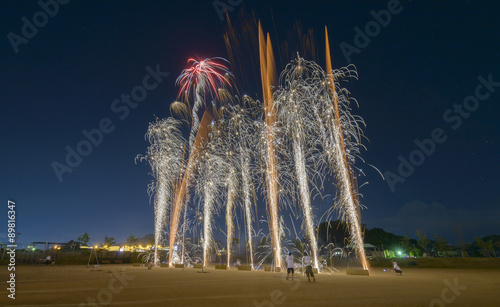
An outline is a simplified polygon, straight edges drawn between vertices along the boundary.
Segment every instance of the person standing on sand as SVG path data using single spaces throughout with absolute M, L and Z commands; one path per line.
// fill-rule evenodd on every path
M 393 270 L 394 270 L 396 275 L 400 275 L 400 276 L 402 275 L 402 271 L 400 267 L 399 267 L 395 261 L 393 261 Z
M 287 265 L 288 269 L 287 270 L 287 280 L 289 279 L 290 271 L 292 275 L 292 281 L 294 277 L 294 260 L 291 252 L 289 252 L 288 256 L 286 258 Z
M 306 267 L 306 270 L 305 270 L 307 278 L 308 278 L 308 282 L 310 282 L 310 277 L 312 277 L 314 282 L 315 282 L 315 277 L 312 268 L 311 260 L 310 256 L 306 252 L 304 257 L 303 260 Z

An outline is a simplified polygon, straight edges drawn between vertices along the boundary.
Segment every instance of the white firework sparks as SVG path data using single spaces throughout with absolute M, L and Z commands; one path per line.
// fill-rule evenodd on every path
M 203 264 L 206 268 L 208 262 L 209 250 L 212 245 L 213 235 L 212 237 L 213 225 L 213 219 L 214 215 L 223 202 L 224 195 L 223 191 L 227 183 L 226 179 L 230 169 L 230 164 L 226 161 L 224 156 L 219 155 L 221 151 L 220 148 L 221 144 L 220 140 L 217 136 L 217 127 L 210 135 L 210 140 L 199 160 L 199 168 L 198 176 L 196 180 L 196 192 L 199 198 L 203 200 L 203 239 L 202 243 L 203 253 Z
M 318 246 L 314 228 L 314 218 L 311 203 L 311 195 L 309 187 L 310 181 L 310 171 L 307 162 L 312 156 L 312 151 L 318 147 L 317 138 L 312 137 L 314 126 L 310 124 L 313 118 L 311 111 L 311 94 L 315 95 L 308 84 L 309 72 L 303 64 L 300 58 L 298 60 L 289 64 L 281 74 L 281 83 L 284 86 L 274 93 L 275 106 L 278 112 L 279 123 L 281 127 L 289 146 L 281 147 L 292 151 L 291 155 L 287 153 L 282 153 L 291 157 L 298 187 L 298 191 L 301 207 L 303 214 L 303 226 L 311 247 L 314 267 L 319 269 L 318 252 Z
M 337 200 L 331 210 L 339 212 L 341 219 L 346 220 L 350 230 L 350 240 L 354 246 L 365 270 L 369 267 L 365 256 L 360 217 L 360 206 L 354 164 L 357 158 L 362 160 L 359 155 L 363 133 L 361 127 L 364 123 L 360 117 L 351 115 L 350 110 L 350 103 L 355 100 L 349 98 L 349 92 L 345 89 L 340 87 L 339 80 L 349 77 L 358 78 L 353 66 L 333 71 L 329 76 L 315 63 L 298 58 L 301 68 L 307 71 L 308 78 L 303 80 L 306 84 L 310 107 L 314 118 L 311 123 L 315 125 L 313 131 L 317 132 L 314 137 L 320 140 L 321 146 L 320 157 L 318 168 L 334 173 L 336 179 L 338 194 Z
M 242 200 L 242 204 L 245 220 L 247 243 L 249 250 L 250 260 L 250 264 L 253 268 L 254 259 L 253 240 L 253 222 L 252 197 L 255 193 L 252 172 L 253 150 L 256 140 L 254 130 L 254 119 L 257 115 L 255 110 L 256 108 L 256 102 L 251 100 L 248 96 L 244 96 L 242 101 L 242 105 L 235 105 L 228 108 L 225 119 L 227 132 L 226 143 L 226 148 L 230 148 L 230 154 L 228 157 L 239 174 L 233 178 L 239 178 L 238 182 L 241 187 Z M 229 261 L 229 241 L 233 238 L 228 236 L 228 263 Z
M 247 96 L 233 98 L 227 88 L 216 89 L 215 85 L 229 82 L 219 71 L 229 73 L 224 66 L 209 61 L 197 62 L 178 79 L 184 93 L 193 94 L 195 99 L 191 114 L 193 118 L 189 142 L 184 139 L 180 131 L 180 122 L 171 118 L 150 124 L 147 135 L 151 145 L 146 156 L 141 157 L 150 163 L 155 180 L 151 188 L 155 196 L 155 244 L 159 245 L 172 205 L 172 215 L 170 226 L 170 247 L 177 241 L 181 210 L 185 209 L 181 234 L 184 243 L 186 229 L 189 219 L 187 215 L 190 197 L 197 198 L 201 207 L 199 218 L 203 234 L 202 242 L 203 264 L 207 266 L 213 242 L 214 217 L 224 208 L 226 227 L 227 264 L 230 265 L 231 245 L 234 235 L 235 208 L 241 207 L 244 218 L 244 225 L 250 256 L 250 266 L 254 266 L 254 232 L 253 227 L 257 210 L 252 208 L 252 201 L 258 199 L 255 192 L 258 188 L 266 198 L 270 248 L 276 266 L 281 266 L 281 250 L 285 239 L 284 210 L 288 208 L 293 212 L 300 211 L 296 218 L 302 217 L 302 228 L 308 243 L 315 266 L 320 270 L 321 264 L 318 253 L 315 213 L 311 199 L 311 191 L 322 189 L 325 176 L 334 174 L 338 196 L 329 213 L 338 212 L 341 219 L 346 221 L 350 231 L 350 241 L 355 247 L 364 268 L 368 267 L 364 251 L 360 215 L 361 206 L 357 187 L 355 162 L 360 159 L 363 120 L 359 117 L 351 115 L 349 92 L 339 86 L 339 80 L 358 76 L 352 66 L 328 73 L 315 63 L 299 57 L 285 68 L 280 78 L 281 86 L 273 90 L 272 103 L 265 107 Z M 198 121 L 198 109 L 205 104 L 205 96 L 211 93 L 220 99 L 209 106 L 210 116 Z M 176 110 L 185 113 L 189 104 L 176 103 Z M 184 260 L 186 246 L 183 242 L 180 260 Z M 195 191 L 194 196 L 189 194 L 192 187 Z M 216 104 L 225 105 L 217 110 Z M 189 157 L 184 156 L 188 147 Z M 210 70 L 214 64 L 218 70 Z
M 168 215 L 170 206 L 179 176 L 184 166 L 182 161 L 183 151 L 185 140 L 182 135 L 180 129 L 180 122 L 172 118 L 162 120 L 158 120 L 154 123 L 150 123 L 146 136 L 151 144 L 145 156 L 137 156 L 141 160 L 146 160 L 150 164 L 154 181 L 150 187 L 149 192 L 155 195 L 154 201 L 155 213 L 155 263 L 158 263 L 158 246 L 161 242 L 164 229 L 168 221 Z

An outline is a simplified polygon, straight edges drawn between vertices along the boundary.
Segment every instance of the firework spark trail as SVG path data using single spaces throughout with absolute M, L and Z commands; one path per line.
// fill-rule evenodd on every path
M 250 167 L 250 163 L 249 159 L 242 157 L 242 166 L 243 196 L 244 208 L 246 223 L 247 237 L 249 249 L 250 257 L 250 264 L 253 268 L 254 259 L 253 258 L 253 241 L 252 236 L 253 232 L 252 221 L 251 207 L 250 182 L 249 184 L 250 176 L 249 171 Z
M 226 208 L 226 236 L 227 258 L 227 268 L 230 268 L 231 258 L 231 249 L 234 233 L 234 225 L 233 221 L 234 217 L 234 209 L 237 199 L 237 195 L 239 183 L 239 177 L 236 170 L 239 168 L 239 160 L 234 150 L 238 141 L 235 138 L 234 132 L 229 129 L 224 115 L 231 113 L 229 112 L 223 112 L 227 109 L 225 106 L 219 114 L 219 118 L 216 129 L 211 136 L 211 147 L 219 157 L 224 157 L 226 164 L 226 172 L 222 177 L 225 181 L 225 186 L 227 186 Z M 220 174 L 224 173 L 222 168 Z
M 162 238 L 161 234 L 166 222 L 168 208 L 166 200 L 168 191 L 168 188 L 164 181 L 164 178 L 158 180 L 157 186 L 158 186 L 156 195 L 155 200 L 155 225 L 154 229 L 155 231 L 154 236 L 155 242 L 154 263 L 158 264 L 159 261 L 158 256 L 158 246 Z
M 360 206 L 357 194 L 355 184 L 352 179 L 353 172 L 348 163 L 354 163 L 358 152 L 359 138 L 357 137 L 360 132 L 357 120 L 350 116 L 348 110 L 339 108 L 339 102 L 341 102 L 340 107 L 344 107 L 349 101 L 342 93 L 340 97 L 337 93 L 343 91 L 336 91 L 331 94 L 331 80 L 326 83 L 330 93 L 323 93 L 321 101 L 326 105 L 321 106 L 322 114 L 327 116 L 319 117 L 317 109 L 315 112 L 317 119 L 318 130 L 322 141 L 324 159 L 328 168 L 334 172 L 336 179 L 339 195 L 338 199 L 332 209 L 338 210 L 343 220 L 346 220 L 350 231 L 350 240 L 354 246 L 361 260 L 364 270 L 368 268 L 364 250 L 359 208 L 360 210 Z M 342 73 L 334 72 L 337 77 L 342 77 Z M 343 135 L 343 131 L 347 133 L 347 137 Z M 355 136 L 352 140 L 348 136 Z M 334 78 L 331 74 L 328 78 Z
M 272 258 L 274 255 L 274 245 L 272 242 L 272 233 L 266 234 L 259 232 L 261 234 L 261 238 L 257 247 L 256 257 L 259 267 L 270 257 Z M 283 217 L 280 217 L 278 221 L 279 225 L 279 230 L 278 237 L 280 240 L 280 246 L 282 246 L 284 253 L 288 254 L 287 246 L 289 246 L 293 242 L 288 238 L 291 234 L 290 230 L 286 226 Z M 268 221 L 263 219 L 259 221 L 262 223 L 266 223 Z M 276 266 L 271 270 L 275 271 L 274 269 L 280 269 L 280 267 Z M 258 234 L 255 236 L 258 237 Z
M 208 139 L 208 135 L 213 116 L 210 111 L 206 110 L 200 123 L 198 123 L 198 111 L 205 102 L 205 95 L 208 93 L 213 96 L 218 96 L 217 85 L 225 85 L 230 86 L 228 79 L 224 76 L 230 74 L 226 66 L 215 61 L 220 60 L 227 61 L 221 58 L 208 58 L 200 62 L 190 58 L 187 63 L 192 63 L 191 67 L 183 71 L 176 81 L 177 84 L 181 86 L 178 96 L 184 96 L 187 104 L 190 93 L 194 91 L 195 101 L 191 115 L 193 120 L 189 140 L 189 155 L 187 167 L 181 184 L 176 194 L 176 198 L 171 218 L 169 246 L 171 251 L 174 245 L 179 225 L 180 215 L 182 208 L 185 204 L 187 191 L 195 171 L 200 149 Z M 189 108 L 182 107 L 182 103 L 175 102 L 174 112 L 185 113 Z M 172 257 L 172 253 L 169 253 L 169 265 L 173 266 Z
M 192 126 L 190 135 L 189 140 L 189 144 L 190 152 L 192 152 L 193 145 L 195 138 L 196 133 L 198 130 L 200 125 L 198 115 L 197 115 L 202 103 L 202 98 L 200 94 L 200 89 L 204 89 L 204 82 L 202 81 L 196 89 L 196 91 L 195 98 L 196 96 L 195 102 L 193 106 L 192 113 Z
M 209 250 L 213 242 L 212 230 L 213 226 L 213 217 L 224 198 L 223 189 L 227 182 L 227 177 L 229 173 L 230 165 L 225 159 L 225 156 L 219 155 L 221 153 L 220 146 L 223 144 L 218 137 L 218 128 L 209 135 L 209 141 L 200 160 L 199 173 L 197 179 L 196 192 L 203 201 L 203 240 L 202 244 L 203 252 L 203 264 L 205 268 L 208 264 Z
M 230 266 L 231 248 L 232 239 L 234 234 L 233 217 L 233 207 L 236 200 L 237 185 L 236 174 L 234 167 L 230 167 L 229 173 L 227 179 L 227 183 L 228 187 L 227 192 L 226 213 L 227 243 L 227 268 L 231 267 Z
M 206 267 L 208 262 L 208 249 L 211 244 L 212 238 L 212 223 L 211 223 L 213 215 L 213 194 L 211 190 L 213 189 L 213 183 L 209 183 L 204 185 L 204 209 L 203 238 L 203 266 Z
M 309 190 L 307 174 L 306 173 L 302 146 L 300 140 L 294 139 L 294 157 L 296 162 L 295 164 L 297 176 L 297 179 L 299 183 L 299 189 L 301 197 L 301 203 L 303 208 L 304 216 L 304 220 L 306 228 L 306 234 L 309 239 L 312 250 L 314 265 L 319 271 L 318 253 L 318 249 L 316 237 L 314 233 L 314 226 L 312 209 L 310 201 L 310 194 Z
M 186 197 L 190 185 L 194 178 L 194 173 L 198 167 L 198 163 L 197 161 L 202 151 L 206 144 L 211 127 L 211 123 L 213 120 L 213 116 L 209 111 L 205 111 L 200 124 L 200 128 L 197 133 L 187 164 L 187 165 L 182 182 L 175 193 L 175 202 L 173 203 L 173 207 L 171 211 L 169 232 L 170 230 L 169 246 L 170 250 L 173 250 L 178 229 L 182 210 L 187 202 Z M 173 253 L 169 253 L 169 265 L 173 267 L 173 258 L 172 260 Z
M 171 203 L 172 197 L 179 174 L 183 166 L 182 160 L 183 148 L 185 141 L 180 131 L 180 122 L 172 118 L 171 118 L 150 123 L 146 136 L 151 144 L 148 148 L 148 153 L 144 156 L 138 156 L 139 159 L 148 161 L 152 169 L 152 173 L 155 179 L 154 185 L 152 187 L 155 193 L 155 250 L 154 257 L 155 263 L 158 263 L 158 246 L 162 238 L 162 232 L 168 221 L 168 214 Z
M 200 257 L 194 257 L 201 252 L 200 245 L 194 244 L 188 236 L 185 240 L 185 242 L 183 250 L 185 261 L 184 263 L 195 263 L 203 261 Z M 191 222 L 190 220 L 188 223 Z
M 250 258 L 250 264 L 253 268 L 254 259 L 253 242 L 253 234 L 251 202 L 251 197 L 254 191 L 253 190 L 251 171 L 252 150 L 255 146 L 256 141 L 255 137 L 253 120 L 259 113 L 256 109 L 256 102 L 252 100 L 247 96 L 244 96 L 242 100 L 237 101 L 243 105 L 237 104 L 229 107 L 226 113 L 227 117 L 226 121 L 227 125 L 227 143 L 224 147 L 231 148 L 231 153 L 230 157 L 239 172 L 240 183 L 243 197 L 242 202 L 245 219 L 245 228 Z
M 282 126 L 287 138 L 291 139 L 292 147 L 291 145 L 295 173 L 298 186 L 301 207 L 304 215 L 303 223 L 308 241 L 309 240 L 312 251 L 314 266 L 319 269 L 318 252 L 317 240 L 314 231 L 314 225 L 312 208 L 310 199 L 311 195 L 309 187 L 309 177 L 306 165 L 306 159 L 312 155 L 311 150 L 317 147 L 316 138 L 312 135 L 312 131 L 303 123 L 311 123 L 310 105 L 315 97 L 311 97 L 311 88 L 303 78 L 307 78 L 309 72 L 306 66 L 302 65 L 303 60 L 299 57 L 296 61 L 289 64 L 281 74 L 281 83 L 284 83 L 284 87 L 275 92 L 275 104 L 278 111 L 281 126 Z
M 307 144 L 307 146 L 300 146 L 301 142 L 318 139 L 323 150 L 320 155 L 319 165 L 326 164 L 322 167 L 317 165 L 319 175 L 323 172 L 319 169 L 326 168 L 334 172 L 340 196 L 332 208 L 339 211 L 342 219 L 346 219 L 350 228 L 350 238 L 362 260 L 363 267 L 366 268 L 362 239 L 359 210 L 360 206 L 355 185 L 352 179 L 352 170 L 348 163 L 353 164 L 359 154 L 360 140 L 362 131 L 359 125 L 363 123 L 361 119 L 350 114 L 349 103 L 348 92 L 335 83 L 332 75 L 327 75 L 316 63 L 304 60 L 299 57 L 296 61 L 289 64 L 283 74 L 287 88 L 277 92 L 276 99 L 280 114 L 280 119 L 286 129 L 292 130 L 287 132 L 292 138 L 292 146 L 294 153 L 296 171 L 302 202 L 308 202 L 308 194 L 306 194 L 306 170 L 302 167 L 304 158 L 311 154 L 301 154 L 301 148 L 317 147 L 317 144 Z M 349 67 L 332 72 L 338 78 L 357 75 Z M 307 122 L 314 128 L 305 133 L 301 132 L 302 122 Z M 309 210 L 304 210 L 306 225 Z M 311 131 L 318 136 L 310 135 Z
M 338 129 L 333 132 L 336 144 L 333 147 L 332 157 L 329 158 L 335 161 L 336 168 L 335 169 L 336 175 L 338 179 L 338 184 L 340 192 L 340 202 L 337 206 L 346 216 L 350 230 L 351 240 L 361 260 L 364 269 L 368 269 L 367 261 L 365 255 L 363 243 L 363 237 L 360 222 L 359 204 L 353 188 L 353 183 L 351 182 L 352 176 L 346 161 L 342 154 L 343 154 L 342 148 L 339 144 L 341 139 L 341 133 Z
M 275 137 L 273 128 L 276 121 L 275 111 L 273 106 L 271 86 L 275 85 L 275 64 L 271 41 L 268 33 L 265 40 L 264 35 L 260 22 L 259 23 L 259 48 L 263 96 L 264 104 L 264 109 L 266 125 L 266 136 L 265 143 L 267 155 L 266 174 L 265 178 L 266 182 L 267 199 L 269 226 L 273 246 L 274 260 L 276 266 L 281 268 L 281 255 L 280 228 L 278 212 L 278 173 L 276 165 L 277 159 L 274 144 Z
M 332 118 L 334 129 L 335 147 L 334 145 L 337 176 L 339 179 L 342 200 L 345 205 L 346 213 L 348 217 L 351 237 L 354 245 L 361 260 L 362 265 L 365 270 L 369 269 L 364 249 L 363 237 L 361 227 L 359 198 L 354 190 L 355 188 L 351 179 L 353 172 L 349 167 L 346 155 L 346 148 L 343 135 L 338 103 L 339 103 L 338 94 L 335 87 L 335 82 L 333 74 L 327 28 L 325 27 L 326 51 L 326 68 L 333 93 L 335 113 L 335 119 Z M 350 135 L 355 135 L 359 131 L 355 131 Z M 349 121 L 349 119 L 344 118 L 344 121 Z
M 182 227 L 183 225 L 182 234 L 182 246 L 181 263 L 183 264 L 185 263 L 184 258 L 185 260 L 186 249 L 185 238 L 187 223 L 187 210 L 188 206 L 186 204 L 184 210 L 183 222 Z
M 179 96 L 184 96 L 185 100 L 188 101 L 189 94 L 194 90 L 195 101 L 192 110 L 192 124 L 189 142 L 190 153 L 192 150 L 196 135 L 200 125 L 198 114 L 199 110 L 205 103 L 205 95 L 208 91 L 212 96 L 218 97 L 218 85 L 225 85 L 230 86 L 230 82 L 223 74 L 230 74 L 226 66 L 215 61 L 216 60 L 222 60 L 227 62 L 227 60 L 220 58 L 208 58 L 202 61 L 197 61 L 194 59 L 190 58 L 187 63 L 192 63 L 190 68 L 185 69 L 177 79 L 176 83 L 180 85 Z

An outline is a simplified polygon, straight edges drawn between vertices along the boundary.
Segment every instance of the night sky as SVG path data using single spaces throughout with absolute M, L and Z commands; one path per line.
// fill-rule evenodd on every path
M 17 229 L 20 243 L 38 241 L 67 242 L 88 231 L 92 243 L 102 242 L 106 233 L 122 243 L 130 233 L 140 237 L 153 232 L 153 207 L 146 190 L 152 178 L 145 163 L 134 164 L 135 155 L 145 153 L 148 144 L 144 138 L 149 122 L 169 116 L 169 104 L 177 98 L 175 80 L 187 63 L 188 58 L 227 57 L 224 41 L 225 21 L 220 19 L 212 1 L 73 1 L 63 4 L 44 21 L 38 1 L 1 1 L 0 77 L 1 125 L 0 166 L 1 178 L 2 220 L 6 221 L 7 200 L 15 200 L 17 207 Z M 300 19 L 304 29 L 311 27 L 316 30 L 318 47 L 324 48 L 323 27 L 328 26 L 334 69 L 351 63 L 357 66 L 359 79 L 346 85 L 360 105 L 352 111 L 366 121 L 364 159 L 392 179 L 384 181 L 374 168 L 360 164 L 369 183 L 362 188 L 362 222 L 369 227 L 380 227 L 397 234 L 415 236 L 415 230 L 420 229 L 430 237 L 437 233 L 454 243 L 458 238 L 453 229 L 458 225 L 469 242 L 475 236 L 499 234 L 500 209 L 499 116 L 500 84 L 500 3 L 493 1 L 407 1 L 315 1 L 243 1 L 228 12 L 231 19 L 237 18 L 239 9 L 253 10 L 263 21 L 265 30 L 285 41 L 296 19 Z M 85 137 L 81 130 L 91 131 L 101 126 L 107 131 L 86 156 L 59 179 L 53 169 L 54 161 L 65 164 L 68 146 L 74 150 Z M 148 82 L 157 84 L 134 108 L 112 103 L 144 83 L 142 79 L 152 71 L 159 70 Z M 375 25 L 377 12 L 390 9 L 394 12 L 385 26 Z M 30 38 L 23 37 L 23 16 L 32 23 L 35 14 L 38 32 L 24 29 Z M 316 202 L 318 218 L 331 204 L 331 197 Z M 418 164 L 413 170 L 400 166 L 402 159 Z M 425 142 L 427 154 L 416 153 L 418 141 Z M 0 241 L 6 241 L 6 223 L 0 231 Z M 250 89 L 254 97 L 260 98 L 260 89 Z M 359 38 L 367 30 L 374 37 Z M 435 149 L 426 140 L 434 138 Z M 274 31 L 271 10 L 277 26 Z

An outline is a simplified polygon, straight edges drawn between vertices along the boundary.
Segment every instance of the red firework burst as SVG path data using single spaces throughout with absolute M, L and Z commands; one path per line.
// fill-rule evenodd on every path
M 181 95 L 188 96 L 191 91 L 195 90 L 199 90 L 201 95 L 208 89 L 218 97 L 218 92 L 217 88 L 219 84 L 225 84 L 230 86 L 230 82 L 225 75 L 230 73 L 227 67 L 220 63 L 216 62 L 216 60 L 221 60 L 228 62 L 227 60 L 219 57 L 215 58 L 208 58 L 202 61 L 198 61 L 192 58 L 188 59 L 188 63 L 192 63 L 190 68 L 184 69 L 181 74 L 176 80 L 176 84 L 181 85 L 178 96 L 180 97 Z

